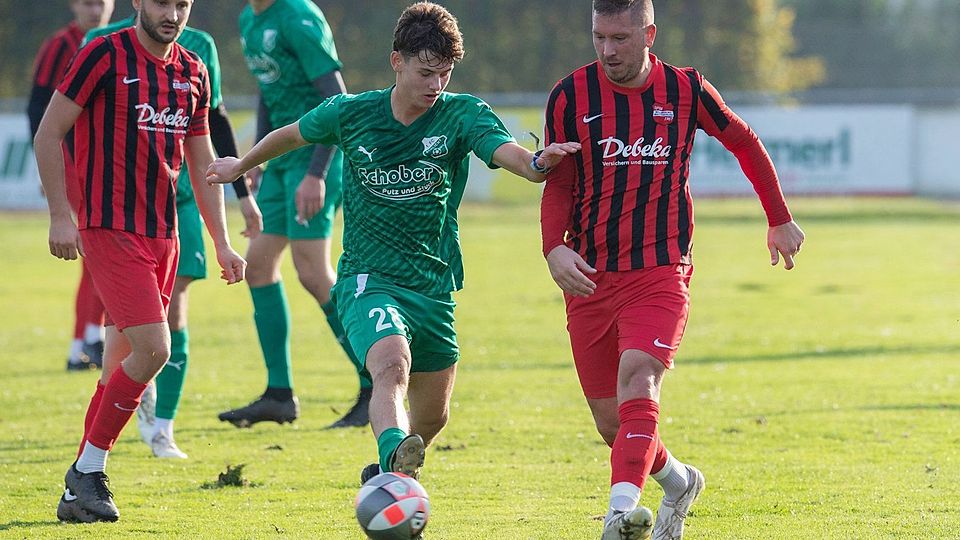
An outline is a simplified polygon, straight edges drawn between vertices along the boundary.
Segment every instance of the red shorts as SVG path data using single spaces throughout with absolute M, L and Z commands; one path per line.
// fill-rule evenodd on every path
M 676 264 L 622 272 L 599 272 L 590 277 L 597 285 L 593 294 L 587 297 L 565 296 L 568 325 L 574 359 L 583 392 L 588 399 L 614 398 L 617 394 L 617 382 L 620 358 L 624 350 L 640 350 L 660 360 L 667 368 L 671 368 L 685 328 L 689 307 L 689 285 L 693 270 L 693 266 Z
M 115 325 L 120 332 L 129 327 L 166 321 L 175 278 L 179 248 L 178 239 L 152 238 L 125 231 L 99 228 L 88 228 L 80 231 L 81 239 L 87 264 L 95 286 L 105 307 L 105 325 Z

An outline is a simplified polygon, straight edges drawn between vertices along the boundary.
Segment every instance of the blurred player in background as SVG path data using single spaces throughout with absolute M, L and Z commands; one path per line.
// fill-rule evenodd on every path
M 189 362 L 188 303 L 188 287 L 192 281 L 206 278 L 206 252 L 203 241 L 201 220 L 187 168 L 182 168 L 177 183 L 176 205 L 180 250 L 175 282 L 170 302 L 168 319 L 171 335 L 171 356 L 156 378 L 155 384 L 148 385 L 137 411 L 138 427 L 143 441 L 150 446 L 154 456 L 161 458 L 188 458 L 175 442 L 173 425 L 181 398 Z M 210 137 L 219 156 L 237 156 L 237 146 L 232 126 L 222 99 L 220 65 L 215 42 L 208 33 L 186 26 L 176 43 L 197 54 L 207 68 L 211 90 L 209 118 Z M 239 178 L 232 183 L 245 223 L 244 236 L 250 238 L 257 236 L 262 228 L 262 216 L 254 198 L 249 191 L 245 178 Z M 87 33 L 85 42 L 136 25 L 136 15 Z
M 552 276 L 565 293 L 568 328 L 580 382 L 600 433 L 611 449 L 612 474 L 609 507 L 602 540 L 634 540 L 653 536 L 656 540 L 681 539 L 687 511 L 705 485 L 702 472 L 675 459 L 665 448 L 658 431 L 660 388 L 665 371 L 671 367 L 687 321 L 692 260 L 693 207 L 687 180 L 695 133 L 698 128 L 717 138 L 737 159 L 759 196 L 769 224 L 767 242 L 773 266 L 783 256 L 785 269 L 791 269 L 804 237 L 787 208 L 772 161 L 754 132 L 726 106 L 716 89 L 693 68 L 675 68 L 649 53 L 657 34 L 652 0 L 593 0 L 593 41 L 599 59 L 559 81 L 550 95 L 546 111 L 546 141 L 580 141 L 584 151 L 548 174 L 541 210 L 543 249 Z M 647 476 L 652 474 L 665 491 L 654 525 L 650 509 L 637 506 Z
M 355 367 L 358 362 L 346 339 L 329 292 L 336 277 L 331 263 L 330 240 L 335 213 L 340 204 L 342 154 L 332 145 L 321 144 L 304 148 L 273 160 L 262 174 L 257 199 L 263 212 L 263 234 L 251 239 L 246 257 L 249 262 L 247 277 L 254 307 L 254 319 L 267 371 L 266 389 L 260 397 L 244 407 L 220 413 L 219 418 L 242 428 L 262 421 L 291 422 L 299 417 L 299 403 L 293 392 L 290 341 L 291 318 L 280 268 L 282 255 L 289 244 L 300 283 L 318 302 L 334 335 Z M 257 136 L 258 141 L 274 128 L 293 123 L 326 98 L 345 91 L 332 33 L 321 11 L 310 0 L 251 0 L 239 17 L 242 45 L 248 68 L 257 80 L 260 91 Z M 354 407 L 329 427 L 363 426 L 369 422 L 367 410 L 371 391 L 370 379 L 360 375 L 360 390 Z
M 115 521 L 120 518 L 105 473 L 107 456 L 123 428 L 138 407 L 144 389 L 170 357 L 170 333 L 166 319 L 177 263 L 176 181 L 185 156 L 191 170 L 195 195 L 215 247 L 224 280 L 231 284 L 243 280 L 245 261 L 230 247 L 221 188 L 203 183 L 202 176 L 215 157 L 207 129 L 210 92 L 207 70 L 197 56 L 175 43 L 188 19 L 193 1 L 133 0 L 139 18 L 136 26 L 95 40 L 81 50 L 51 100 L 35 138 L 37 160 L 50 211 L 49 249 L 55 257 L 70 260 L 84 255 L 107 312 L 103 373 L 87 410 L 79 457 L 65 474 L 65 489 L 56 510 L 60 521 Z M 80 197 L 79 227 L 73 220 L 65 193 L 63 156 L 60 146 L 69 129 L 74 128 Z
M 350 167 L 344 176 L 344 245 L 333 295 L 350 342 L 374 380 L 370 416 L 380 459 L 362 470 L 361 482 L 383 471 L 398 471 L 418 478 L 426 448 L 447 423 L 459 352 L 454 325 L 453 291 L 461 288 L 464 277 L 456 214 L 466 186 L 471 151 L 492 168 L 501 167 L 537 183 L 545 170 L 579 148 L 578 144 L 554 144 L 536 155 L 516 143 L 489 105 L 471 95 L 445 93 L 455 64 L 463 58 L 462 38 L 455 17 L 438 4 L 419 2 L 405 9 L 396 26 L 390 62 L 396 76 L 396 85 L 383 90 L 331 97 L 295 122 L 269 134 L 241 159 L 220 159 L 210 168 L 209 181 L 223 182 L 277 156 L 312 143 L 340 146 Z M 404 398 L 409 399 L 409 414 L 404 408 Z
M 70 0 L 69 4 L 74 16 L 74 20 L 45 41 L 39 51 L 35 60 L 33 82 L 27 108 L 32 138 L 36 135 L 43 113 L 78 49 L 86 32 L 104 25 L 109 21 L 114 9 L 114 0 Z M 75 306 L 75 323 L 72 342 L 68 353 L 67 370 L 83 370 L 93 367 L 102 367 L 104 329 L 103 324 L 104 307 L 92 282 L 86 263 L 81 261 L 81 279 L 76 293 Z M 73 160 L 73 136 L 67 135 L 63 145 L 68 200 L 74 213 L 79 213 L 79 187 L 76 182 Z

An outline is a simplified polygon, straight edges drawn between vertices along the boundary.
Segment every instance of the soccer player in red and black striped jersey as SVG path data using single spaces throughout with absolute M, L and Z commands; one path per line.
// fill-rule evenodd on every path
M 35 136 L 43 114 L 58 84 L 62 79 L 86 32 L 91 29 L 101 27 L 109 21 L 114 7 L 114 0 L 71 0 L 69 4 L 75 18 L 72 22 L 58 31 L 43 43 L 35 60 L 33 83 L 27 109 L 31 130 L 31 136 Z M 82 265 L 81 279 L 76 293 L 74 337 L 68 355 L 67 370 L 79 370 L 101 365 L 102 361 L 103 305 L 98 296 L 86 265 Z M 76 213 L 79 195 L 73 171 L 71 150 L 72 138 L 68 137 L 64 148 L 67 176 L 67 195 Z
M 555 85 L 546 108 L 546 142 L 580 142 L 583 150 L 549 172 L 541 206 L 543 249 L 553 278 L 564 291 L 571 344 L 580 382 L 600 433 L 611 448 L 611 497 L 602 539 L 646 538 L 652 531 L 654 539 L 681 538 L 687 510 L 705 485 L 701 471 L 677 461 L 665 448 L 658 433 L 659 399 L 662 376 L 670 368 L 687 322 L 694 210 L 688 184 L 690 157 L 698 128 L 719 140 L 737 159 L 758 195 L 768 219 L 768 245 L 773 266 L 783 256 L 785 269 L 791 269 L 804 237 L 787 208 L 772 161 L 754 132 L 726 106 L 716 89 L 693 68 L 678 68 L 664 63 L 648 51 L 657 37 L 652 0 L 593 0 L 593 40 L 599 60 L 576 70 Z M 650 510 L 637 505 L 647 475 L 653 475 L 665 491 L 655 525 Z
M 215 159 L 207 125 L 210 94 L 207 70 L 197 56 L 175 43 L 189 16 L 193 0 L 132 0 L 139 17 L 137 26 L 94 40 L 81 50 L 55 93 L 42 120 L 34 144 L 51 215 L 49 246 L 52 255 L 67 260 L 84 255 L 108 315 L 102 376 L 87 411 L 79 456 L 65 475 L 66 488 L 57 509 L 58 518 L 65 521 L 116 521 L 120 516 L 108 487 L 105 469 L 107 454 L 140 402 L 144 388 L 168 360 L 171 346 L 167 316 L 179 249 L 175 205 L 177 179 L 185 157 L 197 202 L 215 247 L 224 280 L 231 284 L 242 281 L 246 262 L 232 249 L 227 236 L 222 188 L 204 183 L 205 170 Z M 81 197 L 79 227 L 73 221 L 64 188 L 64 164 L 60 145 L 70 128 L 75 130 L 77 172 Z

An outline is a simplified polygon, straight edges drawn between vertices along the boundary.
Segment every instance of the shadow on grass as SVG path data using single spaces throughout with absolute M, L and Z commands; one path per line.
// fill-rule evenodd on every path
M 955 222 L 960 218 L 960 212 L 951 207 L 944 207 L 924 209 L 903 209 L 892 206 L 888 208 L 867 207 L 863 208 L 837 209 L 832 211 L 821 211 L 797 212 L 796 217 L 797 221 L 802 224 L 815 223 L 838 223 L 846 225 L 857 224 L 882 224 L 910 222 L 921 222 L 925 224 L 932 222 L 944 221 Z M 697 215 L 697 224 L 740 224 L 763 223 L 763 214 L 750 212 L 724 214 L 712 214 L 708 212 L 704 212 Z
M 684 356 L 678 358 L 678 362 L 685 364 L 712 364 L 791 361 L 802 360 L 834 360 L 839 358 L 874 357 L 933 354 L 953 354 L 960 353 L 960 345 L 905 345 L 892 347 L 874 346 L 867 346 L 863 347 L 804 350 L 752 355 Z
M 940 403 L 914 403 L 875 405 L 853 406 L 848 407 L 844 406 L 801 409 L 792 409 L 769 412 L 755 413 L 740 416 L 740 418 L 749 418 L 759 424 L 766 425 L 768 418 L 786 417 L 812 415 L 836 413 L 847 414 L 854 412 L 891 412 L 914 411 L 960 411 L 960 403 Z
M 22 529 L 20 528 L 28 529 L 45 526 L 60 526 L 60 521 L 56 520 L 34 521 L 26 521 L 16 520 L 5 523 L 0 523 L 0 531 L 3 531 L 15 529 Z
M 857 407 L 853 410 L 868 411 L 913 411 L 936 410 L 941 410 L 960 411 L 960 403 L 915 403 L 913 404 L 893 404 L 866 406 Z

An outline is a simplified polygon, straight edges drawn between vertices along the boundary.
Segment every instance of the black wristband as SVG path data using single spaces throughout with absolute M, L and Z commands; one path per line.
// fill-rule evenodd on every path
M 543 151 L 538 149 L 533 155 L 530 165 L 533 171 L 540 174 L 544 174 L 548 173 L 550 169 L 546 167 L 542 167 L 538 165 L 537 160 L 541 155 Z

